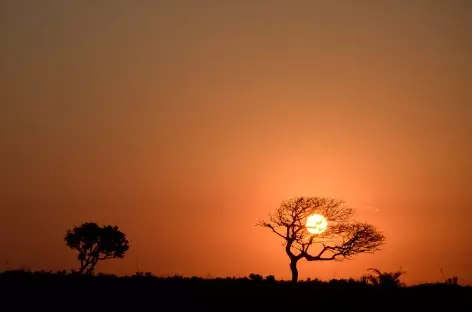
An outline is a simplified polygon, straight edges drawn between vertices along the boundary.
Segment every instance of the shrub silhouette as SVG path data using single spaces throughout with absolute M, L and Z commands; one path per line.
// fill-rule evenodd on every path
M 361 280 L 369 284 L 380 287 L 387 288 L 397 288 L 404 285 L 399 279 L 401 275 L 405 274 L 405 272 L 400 270 L 395 272 L 382 272 L 378 269 L 374 268 L 367 269 L 375 274 L 369 274 L 362 277 Z
M 114 311 L 144 311 L 151 310 L 196 311 L 246 310 L 267 311 L 313 310 L 326 311 L 377 311 L 381 310 L 396 311 L 463 311 L 463 306 L 471 305 L 472 287 L 458 285 L 454 287 L 443 283 L 408 286 L 400 288 L 389 288 L 371 287 L 364 282 L 348 279 L 321 281 L 301 282 L 294 285 L 291 281 L 255 282 L 246 277 L 242 278 L 210 278 L 173 276 L 161 277 L 148 274 L 125 276 L 119 276 L 100 274 L 92 275 L 18 270 L 0 273 L 0 289 L 2 296 L 2 305 L 7 307 L 11 304 L 19 311 L 57 310 Z M 19 295 L 25 299 L 18 300 Z
M 263 280 L 263 276 L 258 274 L 251 273 L 249 276 L 250 279 L 254 281 L 261 281 Z
M 123 258 L 128 250 L 129 248 L 129 243 L 125 236 L 125 234 L 120 231 L 117 226 L 99 226 L 95 223 L 85 223 L 80 226 L 67 231 L 64 239 L 68 247 L 69 247 L 78 251 L 78 259 L 80 262 L 80 268 L 78 273 L 92 274 L 99 261 L 116 258 Z
M 453 276 L 452 278 L 448 278 L 445 280 L 445 284 L 450 285 L 457 285 L 459 284 L 459 280 L 458 276 Z

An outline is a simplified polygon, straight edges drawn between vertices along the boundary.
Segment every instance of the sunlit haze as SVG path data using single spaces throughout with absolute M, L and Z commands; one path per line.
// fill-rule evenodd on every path
M 5 0 L 0 5 L 0 270 L 15 268 L 54 270 L 77 268 L 76 254 L 64 245 L 65 230 L 86 221 L 118 225 L 130 240 L 130 251 L 124 259 L 105 261 L 96 270 L 121 275 L 145 270 L 158 275 L 245 276 L 252 272 L 290 280 L 289 262 L 278 236 L 254 224 L 276 210 L 282 201 L 295 196 L 326 196 L 343 200 L 357 212 L 356 219 L 374 224 L 387 238 L 381 251 L 344 262 L 300 263 L 300 278 L 357 278 L 373 267 L 386 271 L 405 270 L 405 283 L 434 282 L 457 274 L 462 282 L 472 284 L 472 1 L 374 1 L 156 1 L 120 1 Z

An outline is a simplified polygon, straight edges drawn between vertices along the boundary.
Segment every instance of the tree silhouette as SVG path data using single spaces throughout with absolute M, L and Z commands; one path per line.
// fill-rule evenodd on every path
M 125 236 L 125 234 L 120 231 L 117 226 L 99 226 L 95 223 L 85 223 L 80 226 L 67 231 L 64 239 L 68 247 L 69 247 L 78 251 L 78 259 L 80 262 L 80 268 L 79 273 L 83 273 L 90 274 L 94 272 L 95 267 L 99 261 L 115 258 L 123 258 L 126 252 L 129 248 L 129 243 Z
M 275 214 L 269 214 L 269 221 L 260 221 L 257 225 L 267 228 L 284 240 L 285 251 L 290 259 L 290 267 L 292 274 L 292 282 L 296 283 L 298 279 L 298 272 L 297 265 L 298 261 L 304 258 L 308 261 L 341 261 L 345 259 L 352 259 L 355 255 L 363 253 L 371 253 L 377 251 L 385 239 L 384 235 L 376 230 L 372 225 L 352 220 L 354 213 L 354 209 L 343 206 L 343 202 L 335 199 L 318 197 L 296 197 L 282 202 Z M 328 221 L 328 226 L 324 232 L 317 234 L 311 234 L 306 227 L 306 219 L 312 214 L 321 214 Z
M 383 287 L 388 288 L 395 288 L 399 287 L 403 285 L 400 280 L 400 276 L 406 273 L 400 270 L 395 272 L 382 272 L 378 269 L 374 268 L 367 269 L 375 274 L 369 274 L 362 277 L 362 280 L 366 282 L 375 286 Z

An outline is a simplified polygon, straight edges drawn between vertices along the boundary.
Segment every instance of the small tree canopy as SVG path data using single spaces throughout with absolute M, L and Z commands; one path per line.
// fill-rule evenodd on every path
M 120 231 L 117 226 L 99 226 L 95 223 L 85 223 L 78 227 L 74 227 L 72 230 L 68 230 L 64 238 L 67 246 L 78 251 L 78 259 L 80 262 L 80 273 L 92 273 L 98 261 L 116 258 L 123 258 L 128 250 L 129 248 L 129 243 L 125 236 L 125 234 Z

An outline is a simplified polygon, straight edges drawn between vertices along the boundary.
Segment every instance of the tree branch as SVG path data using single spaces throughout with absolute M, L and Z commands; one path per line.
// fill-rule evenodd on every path
M 256 225 L 260 226 L 265 227 L 270 229 L 276 234 L 281 237 L 285 239 L 288 239 L 288 235 L 286 236 L 285 236 L 277 231 L 272 224 L 262 221 L 261 221 Z

